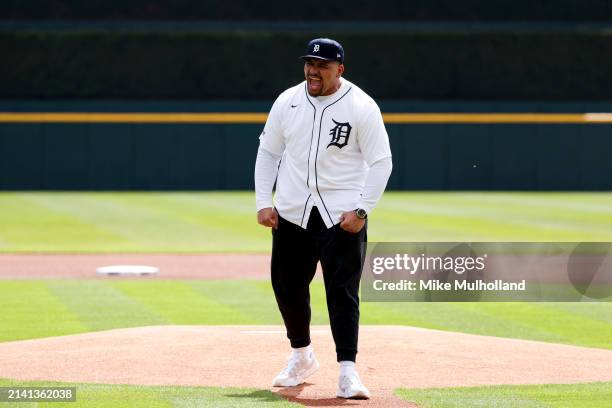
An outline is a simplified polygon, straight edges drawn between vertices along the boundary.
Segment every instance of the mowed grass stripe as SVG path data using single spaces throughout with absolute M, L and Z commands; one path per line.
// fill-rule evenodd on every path
M 514 222 L 510 220 L 506 221 L 492 220 L 476 216 L 462 216 L 441 214 L 429 214 L 414 212 L 404 212 L 388 210 L 375 216 L 370 225 L 369 235 L 372 241 L 389 241 L 394 242 L 449 241 L 467 242 L 490 241 L 541 241 L 545 242 L 558 241 L 568 242 L 590 240 L 594 238 L 603 237 L 603 233 L 598 235 L 585 230 L 568 230 L 552 226 L 544 227 L 534 224 L 526 224 L 521 221 Z M 504 217 L 503 211 L 500 209 L 500 220 Z M 415 239 L 409 239 L 408 230 Z M 428 239 L 433 236 L 437 239 Z
M 154 238 L 164 230 L 163 220 L 157 218 L 144 211 L 135 212 L 131 209 L 127 209 L 110 202 L 105 198 L 106 194 L 93 192 L 88 194 L 76 193 L 21 193 L 23 197 L 49 211 L 72 216 L 93 229 L 101 229 L 114 236 L 119 237 L 120 245 L 111 238 L 99 246 L 103 249 L 109 242 L 118 248 L 125 248 L 126 252 L 147 244 L 154 247 L 155 242 Z M 89 241 L 89 235 L 85 229 L 81 236 L 81 240 L 85 242 Z M 57 249 L 61 251 L 61 245 L 58 241 Z M 57 238 L 61 240 L 61 233 Z
M 255 220 L 254 197 L 253 192 L 124 192 L 29 192 L 25 193 L 0 193 L 0 251 L 121 252 L 269 252 L 271 244 L 270 230 L 257 225 Z M 612 241 L 612 193 L 576 193 L 438 192 L 387 192 L 370 219 L 369 237 L 371 241 L 564 241 Z
M 422 408 L 464 408 L 468 407 L 497 408 L 606 408 L 612 407 L 612 382 L 596 382 L 594 383 L 570 384 L 517 385 L 442 388 L 422 389 L 400 389 L 395 391 L 396 395 L 405 400 L 415 403 Z
M 98 226 L 84 221 L 73 214 L 51 208 L 44 202 L 40 200 L 41 196 L 37 194 L 31 195 L 19 193 L 0 193 L 0 241 L 4 242 L 3 247 L 26 251 L 37 250 L 43 251 L 57 249 L 58 245 L 76 250 L 86 247 L 102 245 L 106 242 L 113 242 L 117 245 L 125 245 L 130 243 L 120 236 Z M 51 202 L 57 202 L 63 198 L 60 196 L 54 196 Z
M 124 242 L 121 247 L 111 240 L 101 248 L 106 251 L 131 252 L 143 247 L 146 252 L 195 252 L 208 251 L 217 252 L 240 251 L 242 247 L 249 247 L 263 251 L 269 249 L 269 230 L 258 226 L 255 221 L 254 213 L 238 216 L 231 214 L 221 206 L 216 209 L 189 205 L 174 200 L 175 193 L 112 193 L 97 192 L 93 193 L 26 193 L 30 199 L 35 200 L 53 211 L 72 215 L 82 221 L 122 238 Z M 230 201 L 241 200 L 238 196 L 230 195 Z M 206 197 L 206 193 L 197 194 Z
M 79 321 L 90 330 L 94 331 L 125 327 L 167 324 L 168 321 L 131 297 L 114 288 L 107 282 L 95 280 L 49 280 L 45 284 L 57 298 L 78 317 Z
M 226 210 L 233 213 L 237 213 L 253 217 L 253 213 L 255 202 L 255 196 L 253 192 L 249 191 L 230 191 L 220 192 L 212 191 L 205 194 L 195 195 L 189 192 L 184 192 L 172 193 L 171 198 L 180 204 L 187 203 L 199 208 L 206 209 L 212 206 Z
M 421 231 L 426 231 L 430 234 L 445 234 L 449 236 L 456 236 L 461 240 L 473 240 L 474 235 L 487 231 L 486 236 L 479 239 L 510 241 L 519 238 L 524 241 L 526 236 L 535 241 L 569 241 L 593 239 L 598 237 L 609 238 L 612 225 L 612 212 L 595 214 L 585 211 L 535 207 L 524 204 L 497 202 L 490 202 L 490 196 L 497 193 L 444 195 L 440 196 L 436 194 L 417 196 L 411 201 L 389 192 L 382 200 L 379 207 L 385 209 L 372 217 L 370 228 L 375 233 L 379 228 L 386 232 L 385 227 L 395 220 L 399 232 L 410 230 L 419 235 Z
M 253 321 L 238 309 L 232 307 L 224 303 L 214 301 L 192 287 L 188 281 L 171 281 L 150 281 L 146 282 L 130 281 L 114 281 L 110 285 L 145 306 L 150 310 L 172 324 L 202 324 L 206 325 L 239 324 L 248 324 Z M 231 296 L 230 290 L 226 290 L 226 295 Z
M 475 196 L 467 195 L 460 196 L 454 203 L 454 208 L 464 214 L 479 215 L 488 219 L 495 220 L 499 218 L 499 208 L 502 208 L 508 219 L 516 221 L 520 220 L 521 224 L 538 226 L 542 228 L 555 228 L 565 230 L 572 230 L 579 226 L 579 231 L 590 231 L 594 233 L 608 233 L 612 223 L 612 213 L 609 206 L 606 210 L 602 207 L 596 208 L 589 206 L 588 201 L 595 199 L 591 196 L 587 196 L 587 205 L 573 206 L 562 196 L 552 201 L 547 195 L 539 200 L 530 199 L 528 195 L 520 200 L 513 200 L 513 196 L 509 194 L 500 196 L 496 195 L 480 194 Z M 446 211 L 453 211 L 447 207 Z
M 89 281 L 71 281 L 0 281 L 0 309 L 5 311 L 0 317 L 0 339 L 4 341 L 84 332 L 99 329 L 165 324 L 221 325 L 226 324 L 282 324 L 270 284 L 266 281 L 149 281 L 127 280 Z M 361 324 L 408 325 L 442 330 L 579 345 L 612 349 L 612 324 L 596 316 L 603 316 L 607 320 L 612 314 L 612 303 L 396 303 L 378 303 L 362 302 Z M 328 318 L 323 281 L 316 281 L 311 284 L 312 324 L 328 324 Z M 113 300 L 117 300 L 117 307 L 112 307 Z
M 40 407 L 56 408 L 60 407 L 67 408 L 188 408 L 198 407 L 243 408 L 261 407 L 270 408 L 302 407 L 302 405 L 291 403 L 270 391 L 251 388 L 212 387 L 151 386 L 94 384 L 41 381 L 22 381 L 6 379 L 0 379 L 0 386 L 59 387 L 76 387 L 77 396 L 75 402 L 62 403 L 58 402 L 48 403 L 15 403 L 15 407 L 31 408 Z M 10 406 L 3 402 L 4 406 Z
M 503 337 L 509 337 L 569 344 L 576 344 L 593 347 L 612 348 L 612 325 L 584 316 L 578 316 L 568 311 L 560 313 L 556 309 L 549 307 L 550 303 L 493 303 L 441 303 L 430 306 L 422 303 L 417 305 L 423 312 L 438 313 L 451 317 L 444 322 L 442 317 L 433 320 L 438 324 L 443 323 L 443 327 L 433 327 L 445 330 L 458 331 L 476 334 L 484 334 Z M 607 305 L 608 312 L 612 312 L 612 305 Z M 578 306 L 583 304 L 571 303 Z M 450 312 L 447 308 L 455 309 Z M 597 305 L 591 302 L 591 306 Z
M 575 316 L 588 318 L 594 320 L 607 323 L 612 325 L 612 310 L 610 310 L 610 306 L 604 302 L 598 303 L 591 302 L 577 303 L 565 303 L 557 302 L 555 303 L 546 303 L 548 307 L 560 310 L 563 313 L 569 313 Z
M 497 328 L 512 327 L 511 331 L 506 331 L 499 334 L 494 334 L 494 328 L 486 330 L 492 334 L 507 337 L 512 337 L 570 344 L 579 344 L 589 347 L 612 348 L 612 325 L 582 316 L 577 316 L 570 312 L 560 313 L 558 309 L 552 308 L 545 303 L 522 303 L 518 302 L 509 307 L 503 303 L 485 303 L 481 305 L 477 303 L 468 303 L 461 305 L 464 310 L 475 310 L 487 314 L 493 319 L 500 319 Z
M 523 224 L 532 225 L 538 225 L 542 227 L 573 228 L 579 225 L 581 230 L 587 229 L 598 232 L 607 232 L 612 225 L 612 212 L 609 204 L 606 210 L 602 207 L 592 208 L 588 206 L 572 207 L 561 197 L 555 200 L 530 200 L 527 196 L 518 201 L 510 194 L 502 195 L 487 193 L 479 194 L 464 194 L 456 196 L 450 204 L 447 197 L 443 200 L 436 200 L 434 196 L 424 200 L 417 200 L 409 202 L 400 198 L 396 199 L 385 197 L 384 206 L 388 209 L 403 212 L 415 212 L 427 214 L 443 214 L 469 218 L 483 218 L 505 223 L 509 222 L 499 217 L 500 208 L 511 222 L 515 222 L 518 218 Z M 593 223 L 588 222 L 593 219 Z
M 53 194 L 36 193 L 31 197 L 54 211 L 73 215 L 83 221 L 107 230 L 129 242 L 126 247 L 128 251 L 138 247 L 145 247 L 151 251 L 182 251 L 180 250 L 193 251 L 220 249 L 218 242 L 226 242 L 230 237 L 235 237 L 235 233 L 218 229 L 212 230 L 204 228 L 202 224 L 193 222 L 197 217 L 204 219 L 203 212 L 187 219 L 188 210 L 175 206 L 169 211 L 164 211 L 163 192 L 153 195 L 138 193 L 115 194 L 111 193 L 65 193 L 59 197 Z
M 452 238 L 456 240 L 528 240 L 553 241 L 610 240 L 611 234 L 608 225 L 612 226 L 612 213 L 609 206 L 605 212 L 599 202 L 607 202 L 610 196 L 586 193 L 499 193 L 495 192 L 477 193 L 412 193 L 388 192 L 383 197 L 371 221 L 370 228 L 374 234 L 379 230 L 385 238 L 391 225 L 392 235 L 406 234 L 409 230 L 415 235 L 434 235 L 440 238 Z M 576 208 L 567 208 L 563 206 L 566 201 L 565 196 L 569 197 L 571 201 L 581 203 L 587 206 L 594 201 L 598 211 L 590 211 L 590 207 Z M 402 240 L 381 238 L 388 241 Z M 534 201 L 540 204 L 534 206 Z
M 483 307 L 470 308 L 470 303 L 388 303 L 380 304 L 363 302 L 362 307 L 362 322 L 366 324 L 370 323 L 368 311 L 373 307 L 381 317 L 374 323 L 383 324 L 392 317 L 385 315 L 390 311 L 394 312 L 392 319 L 394 323 L 440 330 L 453 331 L 474 334 L 483 334 L 500 337 L 523 338 L 552 342 L 568 342 L 566 338 L 537 327 L 533 327 L 519 319 L 507 319 L 500 315 L 499 316 L 490 314 L 485 303 L 477 303 Z M 506 306 L 510 311 L 514 311 L 516 304 Z
M 240 312 L 244 318 L 246 324 L 282 324 L 283 322 L 274 297 L 272 293 L 271 283 L 268 281 L 218 281 L 189 281 L 189 286 L 206 297 L 206 298 L 229 307 Z
M 232 207 L 231 202 L 240 203 L 241 195 L 235 195 L 231 201 L 220 198 L 216 200 L 212 199 L 205 200 L 205 204 L 183 199 L 186 194 L 159 193 L 154 201 L 146 197 L 135 195 L 124 197 L 119 200 L 117 196 L 109 198 L 113 201 L 125 206 L 131 206 L 134 210 L 143 209 L 164 219 L 176 219 L 186 224 L 203 229 L 209 233 L 208 237 L 214 237 L 214 240 L 207 240 L 201 244 L 211 246 L 218 240 L 225 242 L 239 233 L 244 244 L 254 245 L 269 236 L 268 231 L 262 228 L 258 228 L 255 222 L 256 218 L 251 196 L 248 201 L 251 206 L 250 211 L 237 211 Z M 206 214 L 224 214 L 220 217 L 210 216 L 202 216 Z M 247 196 L 241 198 L 246 201 Z M 250 224 L 251 228 L 244 228 Z
M 530 208 L 534 207 L 551 208 L 563 212 L 566 210 L 583 211 L 609 214 L 612 203 L 612 195 L 607 192 L 549 192 L 543 193 L 539 192 L 523 193 L 518 194 L 508 192 L 504 193 L 495 193 L 491 194 L 483 193 L 474 194 L 490 202 L 503 204 L 508 203 L 513 203 L 524 206 L 526 205 Z M 472 196 L 470 193 L 462 197 L 468 198 Z
M 547 303 L 515 303 L 511 309 L 506 308 L 500 303 L 487 303 L 484 309 L 493 317 L 519 323 L 524 326 L 529 326 L 529 331 L 521 333 L 517 333 L 511 337 L 528 338 L 537 338 L 538 333 L 546 332 L 547 341 L 553 341 L 568 344 L 578 344 L 589 347 L 612 348 L 612 326 L 608 323 L 582 316 L 578 316 L 571 312 L 559 313 L 557 309 L 549 307 Z M 471 304 L 467 307 L 477 308 L 478 304 Z
M 54 295 L 50 291 L 45 281 L 6 281 L 0 280 L 0 328 L 0 341 L 8 341 L 61 335 L 84 332 L 88 331 L 88 327 L 81 322 L 78 316 L 74 313 Z

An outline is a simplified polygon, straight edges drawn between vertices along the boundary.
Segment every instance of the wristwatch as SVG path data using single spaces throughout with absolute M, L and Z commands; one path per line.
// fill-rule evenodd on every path
M 364 209 L 358 208 L 355 211 L 354 209 L 356 216 L 360 219 L 366 219 L 367 217 L 367 213 Z

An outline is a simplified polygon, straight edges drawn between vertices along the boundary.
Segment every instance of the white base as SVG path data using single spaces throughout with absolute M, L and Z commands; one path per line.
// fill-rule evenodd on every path
M 111 265 L 97 268 L 95 273 L 102 275 L 151 275 L 159 273 L 159 268 L 151 266 L 139 265 Z

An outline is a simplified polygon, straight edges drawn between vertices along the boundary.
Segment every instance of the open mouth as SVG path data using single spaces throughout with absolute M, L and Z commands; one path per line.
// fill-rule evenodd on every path
M 322 86 L 322 82 L 320 78 L 313 77 L 309 77 L 308 80 L 308 85 L 310 90 L 314 92 L 316 92 L 320 90 Z

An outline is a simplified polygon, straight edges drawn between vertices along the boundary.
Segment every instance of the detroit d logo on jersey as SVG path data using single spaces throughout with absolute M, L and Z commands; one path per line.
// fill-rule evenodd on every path
M 332 121 L 337 125 L 331 129 L 329 134 L 332 136 L 331 140 L 327 147 L 328 148 L 333 145 L 341 148 L 347 145 L 352 127 L 350 125 L 348 122 L 342 123 L 337 122 L 332 117 Z

